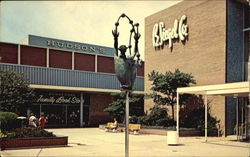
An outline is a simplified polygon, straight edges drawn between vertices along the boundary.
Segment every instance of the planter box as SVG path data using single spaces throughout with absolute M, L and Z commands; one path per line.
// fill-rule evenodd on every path
M 150 134 L 163 135 L 167 135 L 168 130 L 169 131 L 173 131 L 172 130 L 160 129 L 153 129 L 145 128 L 141 128 L 139 131 L 139 133 L 144 134 Z M 199 130 L 180 130 L 180 137 L 196 136 L 201 136 L 201 134 Z M 123 127 L 121 127 L 123 126 L 119 124 L 118 131 L 123 130 L 124 132 L 125 128 Z M 99 125 L 100 130 L 101 129 L 105 129 L 105 125 Z
M 158 129 L 142 129 L 138 132 L 146 134 L 166 135 L 167 135 L 167 132 L 172 130 Z M 196 136 L 200 136 L 200 131 L 196 130 L 180 130 L 180 137 Z
M 2 150 L 7 149 L 5 148 L 10 148 L 27 147 L 45 146 L 66 146 L 68 143 L 68 138 L 67 136 L 63 136 L 61 137 L 35 137 L 27 138 L 9 139 L 1 139 L 1 141 L 0 145 Z

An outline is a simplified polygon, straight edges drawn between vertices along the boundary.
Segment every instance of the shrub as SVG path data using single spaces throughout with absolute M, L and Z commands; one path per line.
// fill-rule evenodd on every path
M 204 135 L 205 133 L 205 110 L 204 105 L 203 107 L 193 110 L 187 117 L 184 121 L 183 126 L 189 128 L 196 128 L 201 131 L 201 134 Z M 216 127 L 219 122 L 219 120 L 218 120 L 209 113 L 210 109 L 208 106 L 208 135 L 211 136 L 217 136 L 219 131 L 217 127 Z
M 17 128 L 11 132 L 7 133 L 7 138 L 19 138 L 36 137 L 51 137 L 56 136 L 51 132 L 49 132 L 45 130 L 40 127 L 24 127 L 22 128 Z
M 132 116 L 129 118 L 129 122 L 132 124 L 137 124 L 138 122 L 138 117 L 136 116 Z
M 20 126 L 19 125 L 17 118 L 18 116 L 16 113 L 10 112 L 0 112 L 0 119 L 1 127 L 1 131 L 9 131 L 14 129 Z
M 152 126 L 172 126 L 176 123 L 168 117 L 167 110 L 166 108 L 163 108 L 156 105 L 152 108 L 150 109 L 151 111 L 148 115 L 140 116 L 139 117 L 133 116 L 130 119 L 130 123 L 138 123 L 143 125 Z

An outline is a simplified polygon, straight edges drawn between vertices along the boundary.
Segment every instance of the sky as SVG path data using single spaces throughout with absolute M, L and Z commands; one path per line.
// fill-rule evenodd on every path
M 18 43 L 30 34 L 46 37 L 72 41 L 104 46 L 113 47 L 113 37 L 111 32 L 115 27 L 115 23 L 120 15 L 124 13 L 130 17 L 134 22 L 138 22 L 140 24 L 139 31 L 142 35 L 139 41 L 139 50 L 143 60 L 144 58 L 144 21 L 146 17 L 169 7 L 179 2 L 176 0 L 174 1 L 25 1 L 4 1 L 0 2 L 0 41 L 3 42 Z M 119 45 L 122 44 L 128 45 L 129 35 L 129 31 L 131 27 L 126 20 L 122 20 L 118 28 L 120 33 L 119 40 Z

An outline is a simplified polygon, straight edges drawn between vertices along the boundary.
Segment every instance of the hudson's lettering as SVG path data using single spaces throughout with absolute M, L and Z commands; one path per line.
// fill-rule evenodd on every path
M 80 50 L 81 48 L 81 46 L 77 44 L 76 43 L 74 47 L 76 51 L 77 50 Z
M 64 48 L 81 51 L 90 52 L 96 52 L 98 51 L 100 53 L 104 53 L 104 48 L 102 48 L 90 46 L 83 45 L 70 43 L 66 43 L 58 41 L 50 40 L 45 41 L 47 42 L 47 46 L 62 48 Z
M 67 43 L 66 46 L 67 48 L 72 49 L 73 48 L 73 44 L 69 43 Z
M 55 41 L 51 40 L 47 40 L 47 45 L 49 46 L 53 46 L 54 48 L 55 44 Z
M 57 42 L 57 46 L 61 48 L 65 47 L 64 46 L 64 43 L 60 42 Z

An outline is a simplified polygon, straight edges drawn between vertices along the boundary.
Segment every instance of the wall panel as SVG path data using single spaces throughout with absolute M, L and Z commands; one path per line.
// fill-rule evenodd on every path
M 137 68 L 137 76 L 141 76 L 144 77 L 144 63 L 143 61 L 141 66 Z
M 18 45 L 16 44 L 10 44 L 4 43 L 0 43 L 0 55 L 1 59 L 0 62 L 6 63 L 10 63 L 17 64 L 18 62 Z
M 91 71 L 93 71 L 94 73 L 95 69 L 95 55 L 91 55 L 85 54 L 75 53 L 74 64 L 75 62 L 74 68 L 75 66 L 75 70 Z
M 63 51 L 50 49 L 49 52 L 49 66 L 54 68 L 71 69 L 72 69 L 72 52 Z
M 111 73 L 115 73 L 114 66 L 114 58 L 112 57 L 98 56 L 97 67 L 97 72 Z
M 42 66 L 46 67 L 46 48 L 40 48 L 28 46 L 21 45 L 21 64 L 28 65 L 38 66 Z

